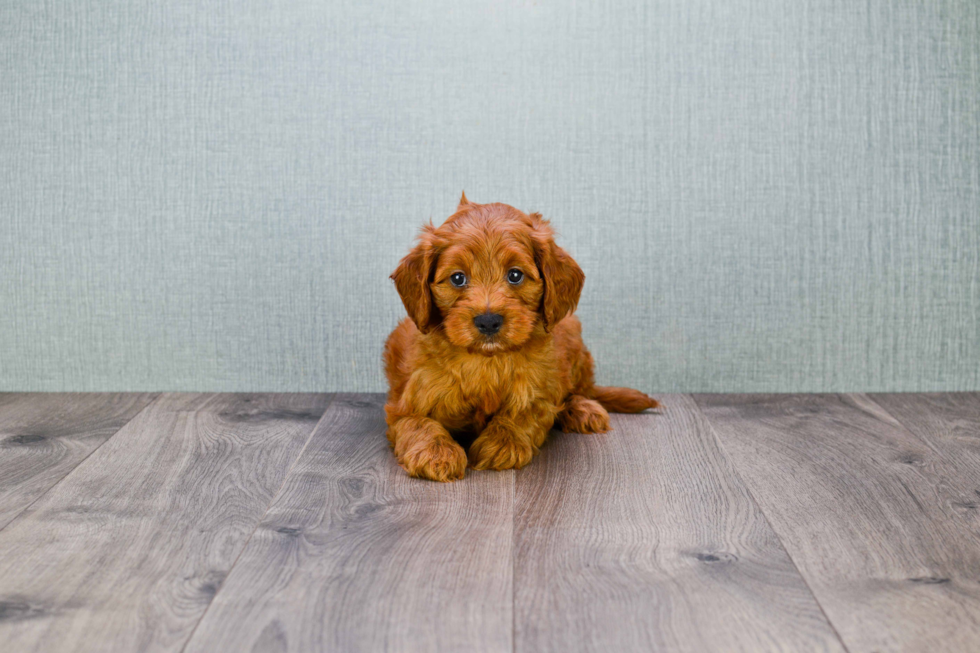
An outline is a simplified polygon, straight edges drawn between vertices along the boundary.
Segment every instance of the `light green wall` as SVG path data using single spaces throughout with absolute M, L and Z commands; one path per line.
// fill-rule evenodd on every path
M 791 391 L 980 389 L 980 4 L 972 0 L 660 0 L 644 2 L 337 2 L 286 0 L 227 2 L 31 2 L 0 4 L 0 390 L 382 390 L 380 354 L 384 337 L 403 312 L 388 276 L 423 221 L 448 215 L 463 188 L 474 201 L 503 201 L 550 216 L 589 277 L 579 310 L 604 383 L 633 385 L 651 391 Z

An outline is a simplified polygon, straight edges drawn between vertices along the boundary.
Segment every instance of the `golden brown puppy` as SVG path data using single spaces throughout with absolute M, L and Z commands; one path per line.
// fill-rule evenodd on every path
M 458 210 L 439 227 L 425 226 L 416 246 L 400 263 L 392 276 L 410 318 L 402 320 L 386 341 L 384 360 L 390 388 L 386 407 L 387 434 L 399 463 L 413 476 L 441 481 L 463 478 L 468 462 L 476 469 L 508 469 L 524 467 L 538 451 L 556 421 L 565 432 L 596 433 L 609 430 L 608 412 L 640 412 L 659 403 L 638 390 L 594 386 L 593 359 L 581 340 L 581 323 L 573 316 L 585 278 L 578 264 L 555 243 L 549 223 L 536 213 L 526 214 L 502 203 L 480 205 L 469 202 L 463 194 Z M 469 432 L 478 435 L 466 452 L 453 436 Z

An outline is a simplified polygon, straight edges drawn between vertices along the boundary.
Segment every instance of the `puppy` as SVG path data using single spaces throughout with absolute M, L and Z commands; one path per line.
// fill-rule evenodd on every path
M 502 203 L 474 204 L 463 195 L 457 210 L 440 227 L 424 226 L 417 245 L 391 274 L 408 314 L 390 334 L 383 355 L 390 388 L 386 405 L 387 434 L 399 464 L 412 476 L 445 482 L 463 478 L 466 468 L 504 470 L 529 464 L 555 423 L 565 432 L 600 433 L 609 430 L 608 411 L 633 413 L 658 406 L 657 401 L 634 389 L 594 386 L 592 357 L 582 341 L 580 321 L 573 315 L 586 276 L 569 254 L 555 244 L 550 224 L 537 213 L 526 214 Z M 467 433 L 475 437 L 467 453 L 456 438 L 465 441 Z

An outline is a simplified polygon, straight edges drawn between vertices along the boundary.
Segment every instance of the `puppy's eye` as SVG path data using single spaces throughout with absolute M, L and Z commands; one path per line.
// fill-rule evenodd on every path
M 467 279 L 464 273 L 457 271 L 450 276 L 450 281 L 453 286 L 458 287 L 463 287 L 466 283 Z
M 520 269 L 514 268 L 509 270 L 507 274 L 507 279 L 510 284 L 515 285 L 519 284 L 523 281 L 524 273 Z

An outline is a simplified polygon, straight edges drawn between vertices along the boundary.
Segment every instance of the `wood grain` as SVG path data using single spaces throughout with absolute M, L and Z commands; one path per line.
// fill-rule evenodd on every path
M 153 394 L 119 393 L 114 394 L 92 393 L 74 394 L 18 393 L 0 395 L 0 529 L 7 525 L 25 508 L 59 481 L 155 398 Z
M 0 637 L 6 651 L 177 651 L 185 642 L 264 513 L 329 401 L 325 395 L 167 395 L 157 399 L 0 533 Z
M 966 496 L 954 501 L 954 506 L 965 511 L 977 511 L 980 504 L 980 393 L 954 393 L 878 394 L 869 395 L 872 400 L 883 408 L 950 464 L 962 466 L 965 473 L 976 479 L 975 488 L 967 488 Z M 980 524 L 980 512 L 975 513 Z
M 613 432 L 600 436 L 558 434 L 549 441 L 540 457 L 517 474 L 517 504 L 515 516 L 515 651 L 625 651 L 844 650 L 784 549 L 719 447 L 691 397 L 677 395 L 664 398 L 663 414 L 613 415 Z
M 464 480 L 446 485 L 410 478 L 395 463 L 384 434 L 382 395 L 337 397 L 287 479 L 286 484 L 207 613 L 187 648 L 188 652 L 239 651 L 511 651 L 513 472 L 469 472 Z
M 980 651 L 980 543 L 975 512 L 955 505 L 954 496 L 968 502 L 978 485 L 971 466 L 951 460 L 941 448 L 914 435 L 874 402 L 864 395 L 701 395 L 696 398 L 718 435 L 724 449 L 758 501 L 850 651 Z

